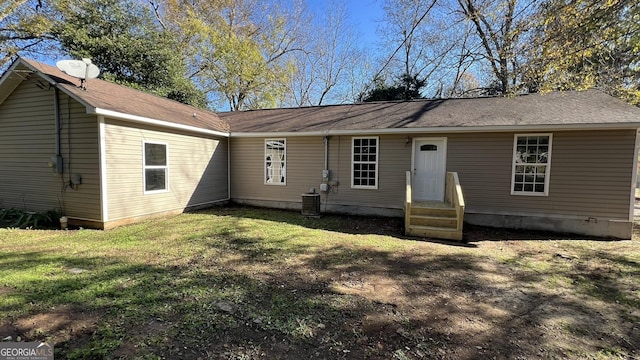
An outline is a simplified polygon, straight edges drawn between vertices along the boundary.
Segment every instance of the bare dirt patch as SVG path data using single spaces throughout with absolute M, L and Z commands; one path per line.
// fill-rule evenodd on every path
M 65 342 L 85 336 L 93 332 L 96 326 L 98 319 L 97 314 L 87 314 L 81 309 L 71 306 L 60 306 L 47 312 L 39 313 L 26 317 L 20 318 L 9 325 L 13 330 L 14 339 L 20 338 L 24 341 L 42 341 L 47 339 L 51 341 L 60 342 Z
M 69 291 L 94 286 L 94 298 L 78 300 L 72 305 L 38 306 L 38 311 L 2 320 L 0 333 L 30 341 L 49 339 L 56 343 L 56 355 L 62 358 L 281 359 L 516 359 L 559 358 L 628 359 L 640 357 L 640 252 L 637 241 L 586 240 L 559 234 L 473 227 L 465 229 L 465 243 L 402 237 L 402 220 L 395 219 L 327 216 L 320 220 L 302 219 L 287 212 L 234 208 L 209 211 L 200 223 L 188 222 L 189 236 L 155 234 L 148 243 L 144 239 L 149 229 L 166 225 L 159 222 L 142 231 L 133 227 L 102 253 L 90 253 L 90 257 L 104 261 L 100 269 L 76 274 L 83 284 Z M 73 267 L 99 269 L 90 260 L 54 258 Z M 0 295 L 23 295 L 17 287 L 0 288 Z M 168 221 L 167 230 L 178 226 L 183 216 Z M 75 283 L 61 282 L 61 293 Z M 103 259 L 122 252 L 121 258 Z M 139 249 L 128 242 L 141 244 Z
M 373 358 L 440 358 L 445 359 L 506 358 L 622 358 L 640 356 L 639 294 L 638 284 L 629 278 L 639 274 L 640 262 L 623 258 L 624 251 L 609 253 L 616 244 L 633 249 L 638 242 L 595 239 L 586 247 L 575 236 L 545 232 L 516 231 L 472 226 L 465 233 L 466 244 L 427 240 L 431 245 L 396 254 L 380 253 L 373 247 L 354 262 L 335 262 L 319 254 L 317 261 L 306 262 L 294 270 L 290 266 L 283 272 L 273 269 L 275 279 L 286 275 L 289 285 L 301 291 L 299 296 L 306 296 L 299 283 L 324 283 L 327 291 L 365 301 L 368 305 L 357 318 L 345 322 L 346 332 L 358 335 L 346 336 L 342 343 L 351 353 Z M 395 234 L 402 226 L 393 219 L 358 220 L 354 216 L 343 231 L 357 233 Z M 469 247 L 469 252 L 447 251 L 458 247 Z M 434 245 L 445 253 L 428 254 Z M 341 327 L 337 324 L 328 325 L 333 329 Z

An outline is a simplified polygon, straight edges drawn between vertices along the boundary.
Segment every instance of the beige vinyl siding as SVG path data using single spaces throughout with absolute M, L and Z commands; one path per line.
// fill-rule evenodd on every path
M 625 220 L 629 219 L 630 196 L 634 166 L 636 131 L 632 130 L 614 131 L 560 132 L 554 135 L 554 146 L 552 156 L 550 194 L 554 202 L 552 212 L 571 214 L 576 210 L 576 215 L 580 217 L 591 216 Z
M 55 153 L 55 129 L 53 113 L 53 90 L 49 91 L 42 90 L 36 86 L 36 80 L 30 79 L 17 86 L 15 90 L 0 106 L 0 207 L 34 211 L 46 211 L 60 208 L 59 188 L 61 184 L 60 177 L 51 170 L 47 165 L 50 159 Z
M 99 139 L 97 117 L 86 113 L 86 107 L 60 92 L 61 134 L 61 152 L 64 159 L 64 169 L 63 180 L 66 185 L 61 188 L 61 200 L 64 206 L 65 214 L 70 217 L 97 221 L 101 221 L 100 192 L 100 180 Z M 74 175 L 80 175 L 81 183 L 76 186 L 68 186 Z
M 313 188 L 319 191 L 324 165 L 324 144 L 323 137 L 287 137 L 287 184 L 284 186 L 264 185 L 264 138 L 232 138 L 231 160 L 232 198 L 239 199 L 301 202 L 301 194 Z M 322 195 L 322 202 L 339 205 L 365 205 L 375 207 L 403 208 L 403 200 L 399 197 L 404 195 L 404 172 L 410 168 L 410 146 L 405 147 L 406 136 L 380 136 L 379 155 L 378 189 L 351 189 L 351 174 L 352 136 L 331 136 L 329 140 L 329 159 L 330 179 L 337 182 L 339 186 L 333 186 L 330 193 Z M 402 168 L 402 176 L 398 176 L 398 168 Z M 409 159 L 404 155 L 409 153 Z
M 635 130 L 616 130 L 612 131 L 567 131 L 553 132 L 549 190 L 549 196 L 510 195 L 513 143 L 514 133 L 472 134 L 450 135 L 449 139 L 447 171 L 457 171 L 464 191 L 467 211 L 507 214 L 542 214 L 584 218 L 591 217 L 627 220 L 629 215 L 630 198 L 635 142 Z
M 47 164 L 56 153 L 54 105 L 54 90 L 38 88 L 36 79 L 29 79 L 19 84 L 0 106 L 0 207 L 42 212 L 55 209 L 62 212 L 66 215 L 99 220 L 99 192 L 97 150 L 97 130 L 95 119 L 87 116 L 84 107 L 72 100 L 68 101 L 64 94 L 60 95 L 63 117 L 63 128 L 61 144 L 65 167 L 65 174 L 61 175 L 53 171 Z M 71 155 L 73 170 L 83 176 L 83 184 L 74 190 L 64 187 L 67 178 L 69 154 L 68 149 L 70 143 L 72 151 Z M 67 104 L 71 104 L 71 122 L 67 108 Z M 71 140 L 67 136 L 70 128 Z
M 405 183 L 404 176 L 405 172 L 411 168 L 411 143 L 405 146 L 406 136 L 396 135 L 383 135 L 379 137 L 378 150 L 378 189 L 366 189 L 351 188 L 352 174 L 351 176 L 352 166 L 351 160 L 352 152 L 352 136 L 335 136 L 330 139 L 331 152 L 330 157 L 330 168 L 334 175 L 333 180 L 337 180 L 340 184 L 328 195 L 328 202 L 337 205 L 354 205 L 400 209 L 404 204 Z
M 511 195 L 512 162 L 514 132 L 491 133 L 380 135 L 379 152 L 378 189 L 351 189 L 351 156 L 352 136 L 331 136 L 329 140 L 329 167 L 332 181 L 338 181 L 338 185 L 322 196 L 322 202 L 329 204 L 403 209 L 404 200 L 405 172 L 411 170 L 412 139 L 432 137 L 447 137 L 447 171 L 458 171 L 468 211 L 499 214 L 546 215 L 562 217 L 628 219 L 635 144 L 635 130 L 557 131 L 553 133 L 549 191 L 549 196 Z M 312 187 L 319 189 L 324 161 L 324 146 L 322 137 L 288 137 L 287 142 L 287 185 L 278 187 L 263 185 L 263 138 L 232 138 L 232 199 L 261 200 L 300 202 L 300 194 Z
M 461 134 L 447 135 L 447 171 L 457 171 L 462 188 L 466 206 L 466 211 L 509 212 L 525 209 L 533 202 L 548 202 L 547 198 L 516 195 L 511 195 L 511 185 L 514 133 L 496 133 L 480 134 L 474 133 L 472 134 Z M 554 141 L 552 150 L 550 180 L 554 181 L 555 170 L 553 165 L 556 141 Z
M 300 201 L 302 193 L 308 192 L 311 187 L 319 191 L 319 186 L 322 180 L 322 170 L 324 162 L 324 145 L 322 137 L 269 137 L 269 139 L 286 139 L 286 185 L 277 184 L 265 184 L 265 138 L 232 138 L 231 159 L 231 186 L 232 198 L 280 201 Z
M 186 208 L 224 200 L 228 197 L 227 180 L 227 140 L 201 137 L 179 132 L 168 132 L 163 129 L 139 126 L 115 120 L 105 119 L 106 166 L 108 210 L 108 222 Z M 143 141 L 162 143 L 167 144 L 168 158 L 168 191 L 155 193 L 144 194 L 143 173 Z

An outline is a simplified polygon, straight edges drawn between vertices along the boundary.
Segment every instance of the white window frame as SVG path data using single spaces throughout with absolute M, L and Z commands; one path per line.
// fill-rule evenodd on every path
M 511 195 L 536 196 L 548 196 L 549 192 L 551 165 L 553 137 L 553 133 L 528 133 L 524 134 L 514 134 L 512 161 L 511 184 Z M 516 165 L 521 165 L 524 163 L 517 163 L 517 144 L 518 138 L 525 137 L 546 137 L 550 138 L 549 139 L 546 163 L 542 164 L 542 163 L 533 164 L 525 163 L 529 166 L 545 166 L 544 179 L 544 192 L 526 191 L 522 190 L 517 192 L 515 189 Z
M 380 146 L 380 140 L 378 136 L 363 136 L 361 137 L 352 137 L 351 146 L 351 188 L 358 189 L 378 189 L 379 183 L 379 168 Z M 375 162 L 367 161 L 354 161 L 355 153 L 355 144 L 356 140 L 364 140 L 362 139 L 376 140 L 376 151 Z M 354 174 L 355 170 L 355 164 L 375 164 L 375 186 L 367 185 L 354 185 L 355 179 Z
M 287 159 L 287 142 L 286 138 L 270 138 L 264 140 L 264 153 L 262 166 L 264 171 L 263 176 L 264 185 L 286 186 L 287 182 Z M 269 182 L 268 179 L 269 173 L 268 175 L 267 157 L 273 154 L 268 153 L 267 145 L 270 142 L 281 142 L 284 144 L 284 148 L 283 152 L 284 162 L 281 158 L 277 160 L 284 163 L 284 165 L 281 164 L 281 173 L 284 177 L 284 182 Z M 275 161 L 272 158 L 271 161 Z
M 142 168 L 143 186 L 143 190 L 144 194 L 153 194 L 164 193 L 169 192 L 169 146 L 166 142 L 150 141 L 143 141 L 142 146 Z M 161 145 L 165 146 L 166 165 L 162 166 L 158 165 L 146 165 L 146 144 L 157 145 Z M 156 170 L 161 169 L 165 171 L 165 189 L 153 190 L 147 190 L 146 177 L 146 170 Z

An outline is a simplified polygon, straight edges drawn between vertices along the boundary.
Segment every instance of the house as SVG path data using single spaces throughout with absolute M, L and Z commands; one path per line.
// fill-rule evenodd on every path
M 227 201 L 276 208 L 301 209 L 301 194 L 317 191 L 322 211 L 368 215 L 405 216 L 408 234 L 461 239 L 462 222 L 500 227 L 549 230 L 599 236 L 631 238 L 640 110 L 596 90 L 498 98 L 423 100 L 248 111 L 215 114 L 99 80 L 88 80 L 86 91 L 78 87 L 78 81 L 52 67 L 21 58 L 0 78 L 0 206 L 42 211 L 54 208 L 62 209 L 72 223 L 108 228 L 144 218 Z
M 16 60 L 0 80 L 0 208 L 14 208 L 38 211 L 58 209 L 69 218 L 70 224 L 106 229 L 156 215 L 181 212 L 189 208 L 211 205 L 229 200 L 228 161 L 229 127 L 215 114 L 99 79 L 87 80 L 86 91 L 78 87 L 79 80 L 66 75 L 53 67 L 23 58 Z
M 499 227 L 547 230 L 630 239 L 632 233 L 637 145 L 640 110 L 597 90 L 526 95 L 513 98 L 502 97 L 372 103 L 223 113 L 218 116 L 231 125 L 231 197 L 234 202 L 270 207 L 300 209 L 300 194 L 311 188 L 320 189 L 322 211 L 398 216 L 407 211 L 407 201 L 443 201 L 448 195 L 447 180 L 463 189 L 464 222 Z M 456 209 L 440 210 L 437 205 L 433 210 L 418 209 L 406 217 L 421 221 L 430 220 L 436 224 L 413 234 L 458 239 L 461 235 L 461 224 L 456 225 Z M 282 144 L 282 165 L 287 174 L 273 182 L 265 174 L 272 143 Z M 449 222 L 457 232 L 438 231 L 443 227 L 439 222 Z M 407 196 L 407 183 L 412 183 L 411 195 Z

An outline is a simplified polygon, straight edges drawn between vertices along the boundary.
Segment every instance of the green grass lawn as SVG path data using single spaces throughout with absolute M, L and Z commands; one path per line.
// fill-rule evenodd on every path
M 525 234 L 481 228 L 469 228 L 475 235 L 469 244 L 422 241 L 401 237 L 401 220 L 331 216 L 308 220 L 293 212 L 236 207 L 215 209 L 149 221 L 108 231 L 83 230 L 59 231 L 0 229 L 0 335 L 23 341 L 54 341 L 57 359 L 131 358 L 136 359 L 372 358 L 376 359 L 564 357 L 575 358 L 629 358 L 640 355 L 640 245 L 637 241 L 567 240 L 556 234 Z

